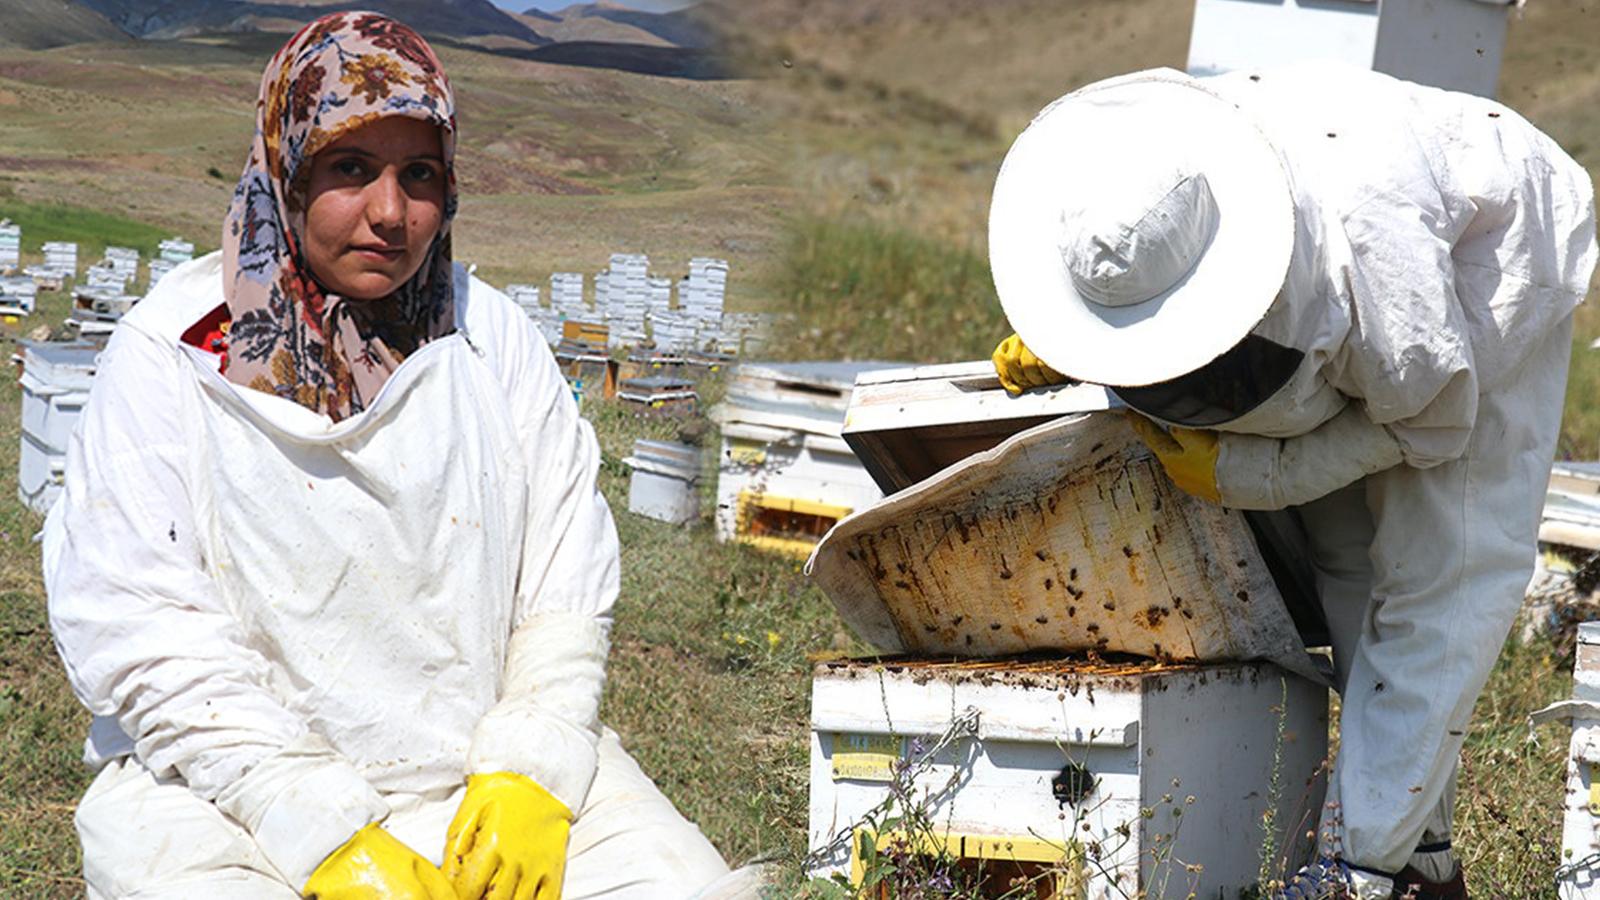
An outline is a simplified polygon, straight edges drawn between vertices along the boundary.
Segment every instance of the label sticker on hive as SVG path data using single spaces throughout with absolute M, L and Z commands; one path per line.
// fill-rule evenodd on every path
M 899 736 L 875 734 L 836 733 L 833 740 L 832 773 L 833 780 L 856 780 L 888 783 L 893 780 L 895 766 L 901 757 L 902 740 Z

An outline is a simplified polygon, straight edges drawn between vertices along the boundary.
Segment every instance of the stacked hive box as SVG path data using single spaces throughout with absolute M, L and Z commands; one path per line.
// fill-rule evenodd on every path
M 176 265 L 191 261 L 194 253 L 194 245 L 190 242 L 178 237 L 174 237 L 162 241 L 159 246 L 158 258 Z
M 122 280 L 124 285 L 130 284 L 136 279 L 139 262 L 139 254 L 137 250 L 131 248 L 108 246 L 105 252 L 104 264 L 114 271 Z
M 850 362 L 778 363 L 741 364 L 734 371 L 725 400 L 713 414 L 723 428 L 716 521 L 718 540 L 734 540 L 802 557 L 840 519 L 879 500 L 883 494 L 840 436 L 852 385 L 858 374 L 887 364 Z
M 727 261 L 715 259 L 699 257 L 690 260 L 690 268 L 688 276 L 680 286 L 680 310 L 709 326 L 719 326 L 723 315 L 728 269 Z
M 700 477 L 700 450 L 687 444 L 639 439 L 634 444 L 632 455 L 623 460 L 632 470 L 629 495 L 629 511 L 648 518 L 680 525 L 695 520 L 699 515 L 698 485 Z
M 44 263 L 45 267 L 57 273 L 64 278 L 72 278 L 76 277 L 78 265 L 78 248 L 76 243 L 68 242 L 46 242 L 42 248 L 45 259 Z
M 601 310 L 610 326 L 610 347 L 634 346 L 645 341 L 645 322 L 648 305 L 648 258 L 642 254 L 618 254 L 611 255 L 609 268 L 597 276 L 597 309 Z
M 49 510 L 62 489 L 67 442 L 87 401 L 99 347 L 84 343 L 22 343 L 22 431 L 18 486 L 19 499 L 41 514 Z
M 659 374 L 623 379 L 619 379 L 616 397 L 636 407 L 639 411 L 663 415 L 685 415 L 693 413 L 699 399 L 692 382 L 680 376 Z
M 162 258 L 151 259 L 148 266 L 149 272 L 148 286 L 153 289 L 177 264 Z
M 21 226 L 12 223 L 8 220 L 0 220 L 0 273 L 20 266 Z
M 31 314 L 35 307 L 38 285 L 32 276 L 0 276 L 0 311 L 7 315 L 24 315 Z
M 563 319 L 587 315 L 589 310 L 584 298 L 584 276 L 580 273 L 555 272 L 550 275 L 550 302 L 552 307 Z
M 125 291 L 131 280 L 121 270 L 102 263 L 91 266 L 86 270 L 84 287 L 97 290 L 110 290 L 120 293 Z
M 647 314 L 651 315 L 668 311 L 671 307 L 673 282 L 670 278 L 658 277 L 652 277 L 647 280 L 648 289 L 647 294 Z
M 682 312 L 670 311 L 653 315 L 650 323 L 651 337 L 657 349 L 680 356 L 696 350 L 697 321 Z

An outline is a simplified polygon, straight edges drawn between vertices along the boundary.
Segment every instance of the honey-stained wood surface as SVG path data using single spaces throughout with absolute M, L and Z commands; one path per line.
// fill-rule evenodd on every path
M 834 601 L 844 619 L 863 639 L 888 651 L 931 655 L 994 656 L 1038 650 L 1122 652 L 1171 661 L 1270 659 L 1292 670 L 1318 678 L 1241 514 L 1190 497 L 1176 489 L 1119 413 L 1093 413 L 1040 425 L 843 521 L 830 532 L 809 561 L 807 569 Z

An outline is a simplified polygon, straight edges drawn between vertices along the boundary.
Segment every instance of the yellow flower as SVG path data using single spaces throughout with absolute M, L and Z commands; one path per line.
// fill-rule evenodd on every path
M 769 648 L 776 649 L 782 638 L 781 634 L 772 630 L 767 630 L 766 636 Z
M 397 59 L 384 55 L 376 54 L 365 54 L 346 66 L 341 76 L 341 82 L 351 87 L 353 92 L 363 94 L 366 104 L 376 104 L 379 98 L 388 96 L 391 86 L 402 86 L 410 84 L 411 80 Z

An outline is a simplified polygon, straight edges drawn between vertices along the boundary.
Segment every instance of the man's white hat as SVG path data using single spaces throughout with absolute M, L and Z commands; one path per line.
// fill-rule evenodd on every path
M 1168 380 L 1201 368 L 1242 340 L 1267 312 L 1284 281 L 1295 237 L 1294 206 L 1285 171 L 1271 143 L 1242 111 L 1181 72 L 1161 68 L 1099 82 L 1062 97 L 1043 110 L 1014 142 L 997 176 L 990 213 L 989 244 L 992 273 L 1005 314 L 1025 345 L 1052 368 L 1075 379 L 1114 386 L 1140 386 Z

